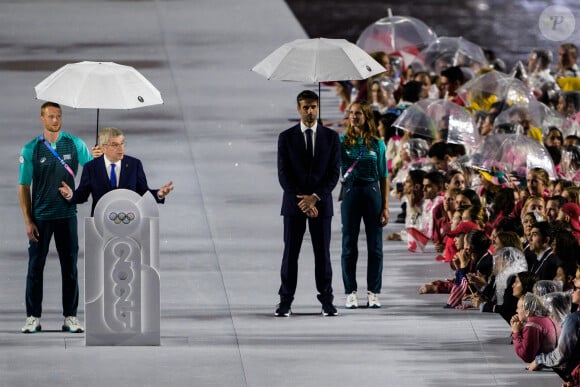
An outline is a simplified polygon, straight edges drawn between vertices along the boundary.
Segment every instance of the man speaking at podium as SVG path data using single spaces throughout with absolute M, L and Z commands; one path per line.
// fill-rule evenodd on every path
M 91 217 L 93 215 L 96 204 L 101 197 L 113 189 L 122 188 L 131 190 L 142 196 L 147 191 L 151 192 L 158 203 L 164 203 L 164 198 L 174 189 L 172 180 L 157 190 L 149 188 L 142 164 L 139 159 L 125 155 L 125 140 L 123 132 L 119 129 L 110 127 L 102 129 L 99 135 L 99 145 L 102 149 L 103 156 L 96 158 L 84 165 L 80 182 L 75 191 L 63 181 L 59 190 L 63 197 L 73 203 L 78 204 L 86 202 L 91 194 L 92 201 Z

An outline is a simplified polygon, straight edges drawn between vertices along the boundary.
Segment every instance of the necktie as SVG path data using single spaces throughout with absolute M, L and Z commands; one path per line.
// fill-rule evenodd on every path
M 115 170 L 116 165 L 112 163 L 111 165 L 110 178 L 110 182 L 113 189 L 117 188 L 117 178 Z
M 308 160 L 311 161 L 313 157 L 313 141 L 312 137 L 313 131 L 312 129 L 308 129 L 305 131 L 306 135 L 306 147 Z

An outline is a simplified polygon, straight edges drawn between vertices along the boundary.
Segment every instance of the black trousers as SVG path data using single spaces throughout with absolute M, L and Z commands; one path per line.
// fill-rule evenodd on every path
M 43 273 L 51 239 L 53 235 L 60 262 L 62 282 L 62 294 L 63 316 L 76 316 L 79 297 L 77 262 L 78 252 L 77 218 L 75 216 L 70 218 L 54 220 L 36 220 L 36 225 L 40 234 L 37 242 L 29 241 L 29 259 L 26 286 L 26 310 L 27 316 L 41 317 L 42 311 L 43 287 Z
M 284 216 L 284 249 L 281 267 L 281 285 L 279 291 L 280 298 L 282 302 L 292 302 L 296 290 L 298 274 L 298 260 L 307 223 L 311 237 L 315 261 L 315 276 L 316 286 L 318 293 L 318 298 L 321 303 L 331 303 L 333 300 L 332 277 L 332 269 L 330 259 L 331 217 L 325 217 L 309 218 L 305 216 Z

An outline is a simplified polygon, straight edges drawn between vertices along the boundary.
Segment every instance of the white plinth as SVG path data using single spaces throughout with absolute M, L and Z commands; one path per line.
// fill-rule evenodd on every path
M 160 296 L 158 211 L 156 202 L 149 192 L 142 197 L 132 191 L 124 189 L 118 189 L 105 194 L 95 206 L 94 217 L 85 219 L 85 306 L 86 346 L 108 345 L 160 345 Z

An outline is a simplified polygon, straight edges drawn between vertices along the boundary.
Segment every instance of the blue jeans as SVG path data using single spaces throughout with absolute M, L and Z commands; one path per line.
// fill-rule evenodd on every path
M 374 182 L 367 184 L 348 184 L 344 185 L 343 199 L 341 205 L 342 237 L 342 253 L 341 260 L 343 280 L 346 294 L 357 291 L 356 268 L 358 257 L 358 249 L 357 244 L 360 230 L 361 218 L 365 225 L 368 255 L 367 274 L 367 290 L 374 293 L 380 293 L 382 284 L 383 253 L 382 248 L 382 228 L 380 224 L 380 215 L 382 207 L 381 193 L 378 182 Z
M 79 295 L 77 265 L 78 249 L 77 216 L 65 219 L 51 220 L 35 220 L 39 233 L 38 242 L 29 241 L 29 260 L 26 287 L 26 308 L 27 316 L 41 317 L 42 311 L 43 287 L 43 273 L 51 239 L 53 235 L 60 262 L 62 283 L 63 316 L 76 316 L 77 312 Z

